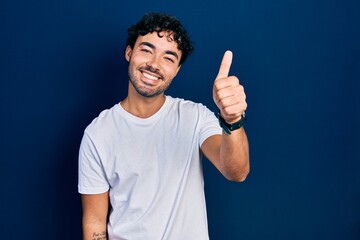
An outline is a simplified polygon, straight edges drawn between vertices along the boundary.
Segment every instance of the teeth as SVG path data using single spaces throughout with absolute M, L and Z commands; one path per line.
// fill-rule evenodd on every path
M 143 73 L 144 76 L 149 79 L 154 80 L 158 80 L 158 77 L 156 77 L 146 73 Z

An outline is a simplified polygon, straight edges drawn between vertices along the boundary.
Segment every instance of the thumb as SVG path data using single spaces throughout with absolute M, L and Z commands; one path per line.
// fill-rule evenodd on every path
M 228 77 L 230 69 L 232 62 L 233 55 L 231 51 L 230 52 L 229 50 L 225 52 L 222 60 L 218 74 L 216 78 L 216 80 L 221 78 L 225 78 Z

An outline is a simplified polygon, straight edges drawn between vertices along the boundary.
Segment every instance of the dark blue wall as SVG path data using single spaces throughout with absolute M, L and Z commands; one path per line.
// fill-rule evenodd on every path
M 81 239 L 81 205 L 77 187 L 77 152 L 84 128 L 101 110 L 111 107 L 125 96 L 127 89 L 127 72 L 123 54 L 127 27 L 148 11 L 164 11 L 178 16 L 187 27 L 196 45 L 196 50 L 182 68 L 168 94 L 200 102 L 215 110 L 211 94 L 212 85 L 224 50 L 231 49 L 235 53 L 231 74 L 237 75 L 245 87 L 248 98 L 248 122 L 246 127 L 250 142 L 252 171 L 245 184 L 227 182 L 208 162 L 204 163 L 210 234 L 212 239 L 302 239 L 360 239 L 360 66 L 360 2 L 356 0 L 264 0 L 182 1 L 130 2 L 110 0 L 54 1 L 36 1 L 2 0 L 0 4 L 0 108 L 1 116 L 0 187 L 0 230 L 2 239 Z

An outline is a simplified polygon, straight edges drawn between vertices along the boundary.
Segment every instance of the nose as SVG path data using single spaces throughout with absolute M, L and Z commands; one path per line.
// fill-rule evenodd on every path
M 155 55 L 150 59 L 149 59 L 147 63 L 145 64 L 150 67 L 155 71 L 159 70 L 159 58 Z

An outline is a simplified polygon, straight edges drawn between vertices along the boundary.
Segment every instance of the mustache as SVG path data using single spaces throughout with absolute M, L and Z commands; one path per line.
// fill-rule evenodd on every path
M 156 69 L 150 66 L 144 66 L 146 67 L 142 67 L 138 70 L 145 70 L 155 74 L 161 77 L 161 78 L 165 78 L 163 76 L 158 69 Z

